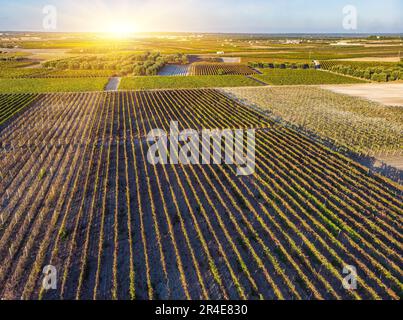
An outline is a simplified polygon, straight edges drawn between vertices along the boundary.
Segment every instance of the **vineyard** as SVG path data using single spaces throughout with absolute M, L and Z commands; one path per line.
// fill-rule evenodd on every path
M 338 299 L 399 299 L 402 291 L 402 187 L 380 176 L 369 174 L 367 169 L 307 138 L 296 131 L 277 125 L 267 117 L 213 89 L 48 94 L 39 96 L 26 112 L 19 114 L 0 133 L 0 224 L 0 298 L 7 299 Z M 160 128 L 168 132 L 170 120 L 177 120 L 181 129 L 256 128 L 256 171 L 253 176 L 236 176 L 236 167 L 231 165 L 150 165 L 147 160 L 148 143 L 146 136 L 151 129 Z M 42 267 L 50 264 L 56 266 L 60 279 L 57 290 L 45 291 L 41 285 Z M 358 290 L 345 290 L 342 285 L 344 265 L 355 265 L 358 271 Z
M 5 78 L 9 79 L 18 78 L 29 78 L 39 76 L 44 76 L 48 74 L 49 73 L 47 70 L 38 68 L 24 68 L 16 67 L 18 68 L 12 67 L 14 68 L 1 68 L 0 71 L 0 78 Z
M 90 78 L 103 77 L 105 78 L 113 76 L 118 72 L 114 70 L 52 70 L 54 71 L 49 71 L 46 73 L 32 76 L 32 77 L 51 78 Z
M 37 96 L 33 94 L 0 94 L 0 125 L 17 113 L 22 110 L 26 107 L 30 105 L 30 104 Z
M 379 82 L 386 82 L 390 81 L 403 80 L 403 63 L 379 62 L 368 62 L 346 61 L 335 61 L 325 61 L 321 62 L 322 68 L 328 70 L 341 74 L 348 75 L 364 79 L 371 80 Z
M 59 92 L 73 92 L 96 91 L 102 91 L 108 82 L 108 78 L 37 78 L 33 79 L 0 79 L 0 93 L 36 93 Z
M 297 69 L 260 69 L 264 73 L 261 75 L 255 75 L 254 77 L 265 82 L 269 84 L 276 85 L 306 85 L 329 84 L 338 84 L 359 83 L 363 83 L 367 81 L 348 77 L 343 75 L 339 75 L 328 72 L 308 69 L 309 70 Z
M 254 88 L 244 88 L 224 89 L 229 93 L 234 94 L 237 98 L 258 106 L 274 115 L 294 124 L 314 132 L 324 138 L 329 139 L 337 145 L 347 146 L 351 150 L 368 155 L 380 154 L 389 155 L 402 155 L 403 108 L 387 106 L 358 98 L 338 94 L 315 87 L 301 87 Z
M 198 76 L 207 75 L 250 75 L 258 73 L 246 65 L 242 64 L 230 63 L 193 63 L 190 68 L 190 75 Z
M 397 66 L 399 64 L 392 62 L 388 62 L 366 61 L 357 61 L 335 60 L 328 60 L 326 61 L 320 61 L 321 68 L 328 70 L 329 70 L 333 67 L 339 65 L 349 66 L 355 68 L 361 68 L 361 69 L 377 67 L 383 67 L 387 68 L 392 67 L 392 68 Z
M 162 68 L 159 72 L 158 75 L 163 76 L 187 76 L 189 73 L 189 65 L 176 65 L 168 64 Z
M 242 76 L 233 76 L 229 75 L 223 76 L 215 75 L 217 76 L 164 76 L 142 77 L 127 77 L 123 78 L 120 87 L 121 90 L 158 89 L 192 88 L 224 87 L 254 86 L 261 86 L 262 84 L 252 79 Z
M 273 69 L 313 69 L 316 67 L 314 63 L 300 62 L 291 62 L 291 63 L 287 61 L 282 62 L 278 62 L 276 61 L 271 63 L 267 62 L 256 62 L 252 61 L 254 62 L 249 62 L 248 65 L 254 68 L 260 69 L 264 69 L 268 68 Z
M 19 61 L 4 61 L 0 60 L 0 68 L 3 69 L 22 68 L 31 67 L 37 63 L 27 60 Z

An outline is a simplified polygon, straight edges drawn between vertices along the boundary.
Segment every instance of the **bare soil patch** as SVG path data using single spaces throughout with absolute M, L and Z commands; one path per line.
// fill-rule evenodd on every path
M 388 165 L 398 169 L 401 170 L 403 170 L 403 157 L 401 156 L 377 156 L 376 159 L 379 160 L 380 164 L 379 162 L 380 166 L 382 162 Z M 377 163 L 376 166 L 378 165 Z
M 358 58 L 339 59 L 337 60 L 340 61 L 351 61 L 368 62 L 400 62 L 400 58 L 398 57 L 360 57 Z
M 351 96 L 355 96 L 378 102 L 387 105 L 403 106 L 403 83 L 388 83 L 384 84 L 370 83 L 368 84 L 337 85 L 330 85 L 320 86 L 323 88 L 337 93 L 346 94 Z
M 75 54 L 68 53 L 69 50 L 65 49 L 33 49 L 15 48 L 11 49 L 7 48 L 1 48 L 0 50 L 4 52 L 11 52 L 9 53 L 17 52 L 21 52 L 26 53 L 29 55 L 25 58 L 39 62 L 44 62 L 44 61 L 60 59 L 76 56 Z

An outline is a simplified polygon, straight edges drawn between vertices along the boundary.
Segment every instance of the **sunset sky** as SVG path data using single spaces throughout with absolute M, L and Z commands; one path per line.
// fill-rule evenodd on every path
M 343 16 L 342 8 L 350 4 L 357 6 L 358 18 L 358 33 L 403 33 L 403 0 L 334 0 L 330 1 L 316 0 L 170 0 L 37 0 L 0 0 L 1 9 L 0 14 L 0 30 L 6 31 L 42 31 L 43 9 L 45 5 L 53 5 L 57 8 L 58 18 L 57 31 L 107 31 L 112 28 L 127 28 L 132 31 L 220 32 L 245 32 L 270 33 L 303 32 L 311 33 L 318 32 L 345 32 L 342 26 Z

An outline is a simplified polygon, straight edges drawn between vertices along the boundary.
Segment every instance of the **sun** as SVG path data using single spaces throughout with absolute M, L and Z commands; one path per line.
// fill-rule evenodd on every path
M 130 36 L 138 31 L 136 27 L 133 23 L 123 22 L 113 22 L 107 27 L 105 31 L 111 36 L 115 38 L 120 38 L 118 39 L 126 38 L 130 37 Z

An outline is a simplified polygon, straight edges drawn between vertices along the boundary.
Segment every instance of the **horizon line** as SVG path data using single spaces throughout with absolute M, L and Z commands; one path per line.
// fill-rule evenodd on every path
M 140 31 L 138 32 L 131 32 L 128 34 L 145 34 L 156 33 L 179 34 L 243 34 L 266 35 L 287 35 L 291 34 L 312 35 L 376 35 L 403 35 L 403 31 L 393 32 L 219 32 L 211 31 L 213 32 L 201 31 Z M 78 34 L 82 33 L 93 34 L 107 34 L 110 32 L 100 31 L 60 31 L 26 30 L 0 30 L 0 33 L 12 32 L 13 33 L 26 33 L 30 32 L 33 33 L 56 34 L 71 33 Z

